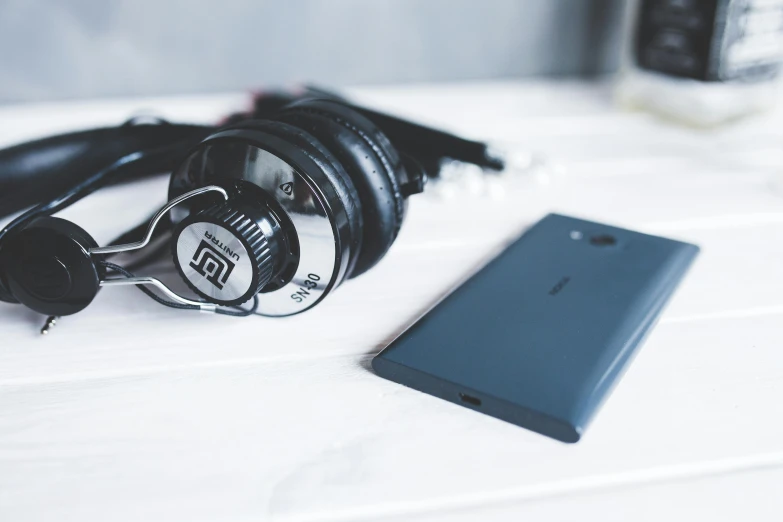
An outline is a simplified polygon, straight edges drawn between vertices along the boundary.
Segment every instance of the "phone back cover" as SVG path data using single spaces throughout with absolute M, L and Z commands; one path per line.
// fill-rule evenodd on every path
M 377 375 L 566 442 L 576 442 L 631 360 L 699 250 L 693 245 L 551 213 L 527 231 L 523 236 L 429 312 L 372 360 Z M 595 245 L 591 238 L 610 235 L 617 241 L 613 244 Z

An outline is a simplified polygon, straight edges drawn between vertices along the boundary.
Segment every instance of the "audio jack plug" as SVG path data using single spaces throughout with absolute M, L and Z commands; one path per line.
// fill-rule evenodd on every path
M 41 335 L 48 335 L 49 331 L 56 325 L 59 318 L 59 316 L 49 316 L 46 320 L 44 325 L 40 331 Z

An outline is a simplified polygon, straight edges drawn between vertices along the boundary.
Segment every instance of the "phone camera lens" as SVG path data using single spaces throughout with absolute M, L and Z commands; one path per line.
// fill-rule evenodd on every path
M 599 235 L 591 237 L 590 242 L 592 245 L 602 247 L 607 246 L 611 246 L 616 244 L 616 238 L 611 235 Z

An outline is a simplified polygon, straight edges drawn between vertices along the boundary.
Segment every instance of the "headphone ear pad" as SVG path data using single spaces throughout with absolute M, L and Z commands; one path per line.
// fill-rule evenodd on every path
M 240 123 L 227 127 L 221 130 L 240 129 L 258 130 L 267 133 L 283 140 L 295 147 L 319 167 L 332 184 L 337 195 L 345 210 L 350 235 L 349 242 L 350 247 L 349 260 L 345 273 L 347 278 L 354 270 L 354 266 L 361 255 L 363 232 L 363 221 L 360 198 L 350 178 L 341 164 L 320 141 L 302 129 L 282 122 L 266 120 L 247 120 Z
M 73 314 L 86 308 L 98 293 L 105 271 L 90 254 L 90 249 L 98 247 L 96 241 L 83 229 L 70 221 L 53 217 L 43 217 L 34 221 L 8 239 L 3 246 L 0 264 L 7 282 L 8 289 L 16 300 L 31 309 L 46 315 L 61 316 Z
M 315 137 L 332 152 L 350 177 L 360 199 L 364 224 L 363 231 L 362 250 L 353 272 L 349 277 L 355 277 L 375 265 L 386 253 L 397 237 L 405 213 L 405 201 L 401 192 L 397 170 L 402 168 L 399 156 L 385 136 L 371 121 L 349 107 L 329 100 L 308 100 L 290 105 L 277 119 L 298 127 Z

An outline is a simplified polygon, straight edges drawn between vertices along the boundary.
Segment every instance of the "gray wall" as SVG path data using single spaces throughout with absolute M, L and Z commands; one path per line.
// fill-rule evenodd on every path
M 587 74 L 609 70 L 616 63 L 620 0 L 212 0 L 0 0 L 0 101 L 54 99 L 78 97 L 199 92 L 240 89 L 307 80 L 336 85 L 507 77 L 542 74 Z

